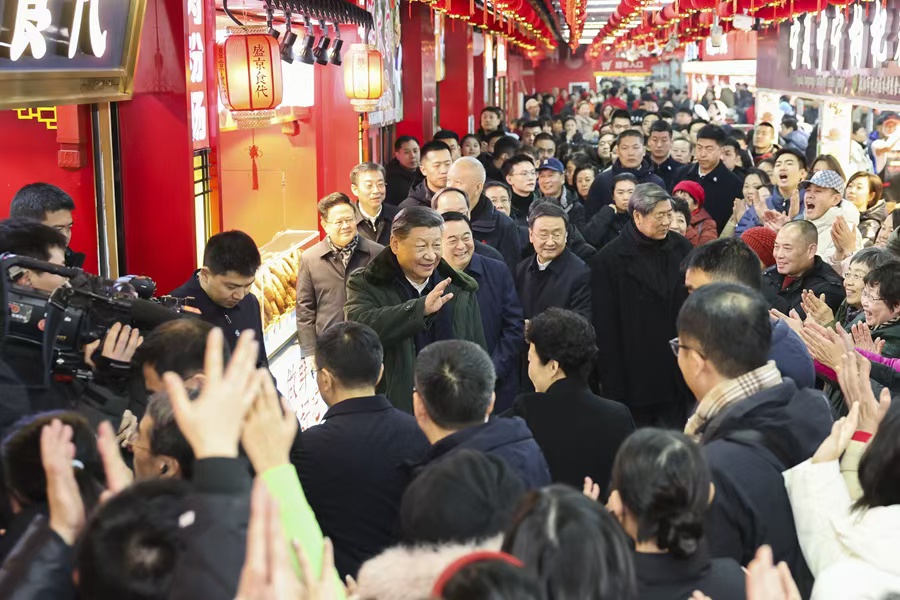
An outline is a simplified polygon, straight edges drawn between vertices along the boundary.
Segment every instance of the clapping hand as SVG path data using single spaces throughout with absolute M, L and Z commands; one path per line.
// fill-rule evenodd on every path
M 880 338 L 873 340 L 871 335 L 871 331 L 865 321 L 854 324 L 851 328 L 851 333 L 855 347 L 876 354 L 881 355 L 886 342 Z
M 841 363 L 841 358 L 845 351 L 843 343 L 836 332 L 821 326 L 817 323 L 808 320 L 804 328 L 798 332 L 805 344 L 811 356 L 820 363 L 832 369 L 836 369 Z
M 790 315 L 787 315 L 773 308 L 769 310 L 770 317 L 781 320 L 788 324 L 791 329 L 799 333 L 803 328 L 803 321 L 795 310 L 790 310 Z
M 854 434 L 857 430 L 859 419 L 859 404 L 853 404 L 850 408 L 848 415 L 841 418 L 833 424 L 831 433 L 821 444 L 811 459 L 811 463 L 822 463 L 836 461 L 840 459 L 850 443 Z
M 788 216 L 775 210 L 768 209 L 762 214 L 762 219 L 765 226 L 777 232 L 787 223 L 789 219 Z
M 592 478 L 588 477 L 585 477 L 583 487 L 583 494 L 592 500 L 597 501 L 600 495 L 600 489 L 599 485 L 593 482 Z
M 798 215 L 800 211 L 801 200 L 800 199 L 800 191 L 798 187 L 793 192 L 789 201 L 789 208 L 787 217 L 790 219 L 794 219 Z
M 859 417 L 858 429 L 872 434 L 876 433 L 878 426 L 890 407 L 891 401 L 891 394 L 888 388 L 881 389 L 880 399 L 876 401 L 869 378 L 871 370 L 871 363 L 856 352 L 847 352 L 842 356 L 841 367 L 837 369 L 838 381 L 847 405 L 854 407 L 858 405 Z
M 242 445 L 248 456 L 255 471 L 260 474 L 278 466 L 289 464 L 289 454 L 298 429 L 298 420 L 294 412 L 281 403 L 271 377 L 266 376 L 261 379 L 256 398 L 246 417 L 241 437 Z
M 193 449 L 196 459 L 215 457 L 238 457 L 238 445 L 245 416 L 256 398 L 261 378 L 270 376 L 266 369 L 256 370 L 259 343 L 255 341 L 252 330 L 246 330 L 241 334 L 227 368 L 223 367 L 223 349 L 224 341 L 222 331 L 217 328 L 210 331 L 207 340 L 204 365 L 205 385 L 195 401 L 190 400 L 182 378 L 175 373 L 167 372 L 163 376 L 177 425 Z
M 841 260 L 853 254 L 856 250 L 856 231 L 854 226 L 848 224 L 843 216 L 838 216 L 832 225 L 831 230 L 831 237 L 837 250 L 835 258 Z
M 824 294 L 818 297 L 810 290 L 803 290 L 801 293 L 801 307 L 809 318 L 819 325 L 826 327 L 830 325 L 835 319 L 833 310 L 826 304 Z
M 735 225 L 739 224 L 747 210 L 747 204 L 744 200 L 736 198 L 733 203 L 733 211 L 732 220 Z

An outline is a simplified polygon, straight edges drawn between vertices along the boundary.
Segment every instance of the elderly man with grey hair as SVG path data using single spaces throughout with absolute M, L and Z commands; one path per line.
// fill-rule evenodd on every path
M 377 333 L 384 348 L 384 374 L 375 391 L 384 393 L 398 409 L 411 413 L 414 369 L 417 354 L 425 347 L 438 340 L 455 339 L 469 340 L 487 348 L 476 293 L 478 285 L 470 276 L 456 270 L 442 259 L 442 232 L 444 223 L 440 214 L 432 208 L 416 206 L 402 209 L 393 220 L 390 244 L 366 266 L 352 273 L 347 283 L 346 319 L 368 325 Z
M 680 266 L 693 247 L 682 235 L 668 231 L 673 212 L 672 197 L 657 184 L 647 183 L 636 186 L 628 205 L 630 220 L 617 238 L 605 246 L 591 262 L 592 317 L 599 346 L 598 374 L 604 397 L 622 401 L 629 407 L 638 426 L 656 425 L 683 429 L 689 411 L 690 395 L 668 342 L 676 336 L 676 318 L 687 295 Z
M 484 165 L 474 157 L 462 157 L 453 163 L 448 174 L 448 186 L 464 190 L 470 202 L 469 215 L 475 240 L 497 249 L 512 272 L 521 259 L 521 249 L 519 233 L 515 222 L 506 215 L 496 210 L 493 204 L 483 193 L 486 175 Z

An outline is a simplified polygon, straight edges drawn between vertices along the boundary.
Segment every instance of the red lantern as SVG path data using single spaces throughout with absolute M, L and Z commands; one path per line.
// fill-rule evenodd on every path
M 370 112 L 374 111 L 383 92 L 383 66 L 381 54 L 374 45 L 360 44 L 352 44 L 343 59 L 345 92 L 355 110 L 359 112 Z
M 694 10 L 705 12 L 709 12 L 715 10 L 718 3 L 718 0 L 689 0 Z
M 715 17 L 712 12 L 704 12 L 699 15 L 698 22 L 699 26 L 706 26 L 708 27 L 713 25 Z
M 734 12 L 734 7 L 735 3 L 731 1 L 723 1 L 725 2 L 720 2 L 717 8 L 717 14 L 719 18 L 725 20 L 729 20 L 733 18 Z
M 850 4 L 854 1 L 852 0 L 828 0 L 829 4 L 842 7 Z
M 220 96 L 223 103 L 233 114 L 239 126 L 252 127 L 266 125 L 274 116 L 274 109 L 282 102 L 283 78 L 280 53 L 277 41 L 265 32 L 265 28 L 255 27 L 238 28 L 229 26 L 226 38 L 216 46 Z
M 667 4 L 663 9 L 660 14 L 665 22 L 669 22 L 674 20 L 678 18 L 677 12 L 676 12 L 674 4 Z

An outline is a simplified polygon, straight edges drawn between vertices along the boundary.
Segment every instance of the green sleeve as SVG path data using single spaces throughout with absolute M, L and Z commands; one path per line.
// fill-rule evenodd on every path
M 282 526 L 289 544 L 294 540 L 298 541 L 310 563 L 314 574 L 320 573 L 322 568 L 324 538 L 313 511 L 305 496 L 295 467 L 290 463 L 268 470 L 260 475 L 280 508 Z M 344 587 L 335 569 L 334 575 L 338 580 L 337 590 L 340 599 L 345 598 Z M 296 572 L 303 576 L 291 546 L 289 553 Z

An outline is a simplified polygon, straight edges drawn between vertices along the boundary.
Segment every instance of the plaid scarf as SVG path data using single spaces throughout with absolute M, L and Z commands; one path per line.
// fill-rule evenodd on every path
M 358 235 L 356 235 L 345 247 L 341 248 L 336 247 L 329 237 L 331 236 L 326 237 L 326 241 L 332 252 L 339 256 L 345 269 L 346 269 L 353 252 L 356 248 L 358 244 Z
M 696 441 L 699 441 L 703 431 L 708 423 L 717 415 L 731 405 L 761 391 L 782 383 L 782 377 L 774 361 L 769 361 L 766 365 L 733 379 L 722 381 L 706 394 L 699 404 L 695 412 L 688 421 L 685 427 L 684 433 Z

